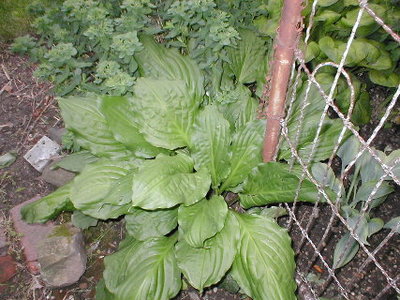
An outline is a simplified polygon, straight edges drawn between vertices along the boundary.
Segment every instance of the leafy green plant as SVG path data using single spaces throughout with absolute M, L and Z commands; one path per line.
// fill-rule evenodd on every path
M 397 218 L 394 218 L 385 225 L 382 219 L 371 217 L 371 210 L 381 205 L 394 190 L 390 183 L 391 177 L 386 176 L 381 184 L 377 185 L 384 173 L 379 163 L 378 163 L 367 150 L 356 162 L 354 171 L 350 178 L 350 183 L 347 188 L 335 175 L 331 169 L 328 169 L 326 164 L 315 164 L 312 170 L 314 175 L 321 183 L 323 182 L 334 191 L 340 194 L 340 202 L 341 213 L 344 217 L 349 225 L 364 245 L 369 245 L 367 239 L 374 234 L 380 231 L 383 227 L 388 228 L 394 228 Z M 341 268 L 351 261 L 358 252 L 360 245 L 349 233 L 345 233 L 338 242 L 335 248 L 333 260 L 333 268 Z M 342 174 L 348 165 L 356 156 L 361 150 L 361 145 L 354 135 L 346 141 L 337 152 L 342 161 Z M 395 162 L 400 156 L 400 151 L 396 150 L 392 152 L 387 156 L 382 152 L 375 149 L 374 150 L 383 162 L 389 166 L 394 166 Z M 400 168 L 398 163 L 392 170 L 396 177 L 400 177 Z
M 135 58 L 145 77 L 138 78 L 131 97 L 75 97 L 58 100 L 66 127 L 74 134 L 79 146 L 89 151 L 72 154 L 76 157 L 60 163 L 64 167 L 79 173 L 74 180 L 51 194 L 22 208 L 23 218 L 29 222 L 43 222 L 53 217 L 63 210 L 78 210 L 82 226 L 94 225 L 92 218 L 106 220 L 124 216 L 127 233 L 117 252 L 105 258 L 104 284 L 100 284 L 98 293 L 107 295 L 107 299 L 170 299 L 178 293 L 182 285 L 182 275 L 192 286 L 201 291 L 221 281 L 228 272 L 236 280 L 243 291 L 254 299 L 295 299 L 294 255 L 288 233 L 276 223 L 275 218 L 283 213 L 259 208 L 246 211 L 246 209 L 277 203 L 293 201 L 302 173 L 297 166 L 292 170 L 284 163 L 262 163 L 260 154 L 264 131 L 264 121 L 255 119 L 257 102 L 241 83 L 234 84 L 231 94 L 241 96 L 233 101 L 227 93 L 217 99 L 209 99 L 205 94 L 201 71 L 191 59 L 154 43 L 147 38 L 142 38 L 143 52 Z M 319 193 L 311 182 L 304 180 L 299 195 L 299 201 L 314 201 Z M 238 195 L 232 199 L 226 196 L 233 192 Z M 244 71 L 245 58 L 240 69 Z M 79 159 L 79 165 L 70 163 Z M 92 217 L 87 219 L 80 214 Z

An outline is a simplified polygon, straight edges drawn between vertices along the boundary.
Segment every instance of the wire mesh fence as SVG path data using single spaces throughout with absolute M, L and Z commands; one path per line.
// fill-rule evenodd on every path
M 295 50 L 296 67 L 292 71 L 291 88 L 287 97 L 287 118 L 281 120 L 282 134 L 281 144 L 285 144 L 291 152 L 291 166 L 300 165 L 302 172 L 302 179 L 311 181 L 319 190 L 319 200 L 314 204 L 301 204 L 297 202 L 302 186 L 300 182 L 294 203 L 285 205 L 290 215 L 284 223 L 292 235 L 297 256 L 297 271 L 296 278 L 299 288 L 299 296 L 304 299 L 318 299 L 322 297 L 338 299 L 393 299 L 400 294 L 400 269 L 399 236 L 400 222 L 380 231 L 383 225 L 377 225 L 375 232 L 380 232 L 367 241 L 366 226 L 371 230 L 376 219 L 372 218 L 378 207 L 377 200 L 382 194 L 382 189 L 389 181 L 396 192 L 391 196 L 394 208 L 399 207 L 398 194 L 400 159 L 395 157 L 390 159 L 374 148 L 373 144 L 395 107 L 400 94 L 400 85 L 396 90 L 375 128 L 368 135 L 359 133 L 359 129 L 351 120 L 352 112 L 355 104 L 354 87 L 351 79 L 344 66 L 351 47 L 354 41 L 363 15 L 370 15 L 392 38 L 395 42 L 400 43 L 400 38 L 371 8 L 366 1 L 360 1 L 358 14 L 339 63 L 327 62 L 318 65 L 311 70 L 305 62 L 303 50 Z M 335 137 L 335 143 L 329 159 L 325 161 L 322 174 L 317 175 L 312 166 L 314 157 L 320 146 L 326 120 L 339 119 L 342 123 L 341 129 Z M 314 132 L 313 143 L 303 152 L 299 141 L 307 126 L 307 109 L 314 100 L 311 90 L 316 88 L 325 102 L 320 111 L 318 126 Z M 345 199 L 351 198 L 361 181 L 353 180 L 359 171 L 367 178 L 372 169 L 359 170 L 373 165 L 379 177 L 369 183 L 369 187 L 362 200 L 357 200 L 350 213 Z M 339 78 L 344 78 L 350 90 L 348 113 L 343 113 L 334 101 Z M 334 80 L 328 90 L 322 87 L 316 76 L 324 68 L 335 68 Z M 306 45 L 309 40 L 318 1 L 314 1 L 309 19 L 304 21 L 307 25 L 304 38 Z M 296 126 L 288 126 L 290 115 L 297 109 Z M 305 93 L 300 96 L 298 86 L 302 84 L 302 78 L 306 78 L 305 83 Z M 396 209 L 382 218 L 396 217 Z M 334 194 L 327 192 L 327 186 L 334 190 Z M 354 257 L 344 264 L 346 257 Z

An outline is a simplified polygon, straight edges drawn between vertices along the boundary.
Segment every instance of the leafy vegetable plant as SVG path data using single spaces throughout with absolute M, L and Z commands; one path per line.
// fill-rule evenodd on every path
M 345 218 L 348 223 L 363 244 L 369 245 L 367 239 L 374 234 L 380 231 L 383 227 L 388 228 L 395 228 L 398 217 L 391 220 L 385 226 L 382 219 L 371 217 L 371 210 L 381 205 L 394 190 L 390 183 L 392 178 L 388 176 L 379 184 L 384 172 L 379 163 L 366 151 L 356 162 L 353 174 L 349 176 L 350 184 L 346 187 L 335 175 L 331 169 L 328 169 L 326 164 L 314 164 L 312 170 L 314 175 L 321 183 L 323 182 L 334 191 L 340 194 L 340 203 L 341 213 Z M 333 268 L 341 268 L 351 261 L 358 252 L 360 245 L 349 233 L 345 233 L 338 242 L 334 251 Z M 342 161 L 342 174 L 348 165 L 356 156 L 361 150 L 361 146 L 358 140 L 353 136 L 346 141 L 337 152 Z M 375 149 L 374 150 L 383 162 L 389 166 L 394 166 L 396 161 L 400 156 L 400 150 L 395 150 L 388 155 Z M 400 174 L 399 163 L 391 170 L 398 178 Z
M 60 165 L 79 173 L 72 182 L 22 209 L 23 218 L 29 222 L 44 222 L 64 210 L 79 210 L 76 220 L 90 227 L 94 220 L 83 216 L 104 220 L 125 217 L 127 235 L 117 252 L 105 258 L 104 284 L 100 284 L 98 293 L 109 299 L 169 299 L 174 297 L 182 287 L 182 275 L 188 283 L 200 291 L 221 281 L 228 272 L 233 277 L 245 293 L 254 299 L 295 299 L 294 255 L 288 233 L 264 209 L 250 210 L 246 209 L 277 203 L 293 201 L 302 174 L 296 166 L 291 171 L 286 163 L 262 163 L 261 152 L 265 121 L 255 119 L 257 102 L 242 83 L 234 83 L 231 90 L 212 99 L 205 95 L 203 78 L 200 70 L 190 58 L 156 44 L 146 36 L 141 39 L 144 49 L 134 57 L 143 76 L 138 79 L 131 97 L 75 97 L 58 100 L 66 127 L 74 134 L 77 143 L 86 151 L 74 153 L 71 161 L 60 161 Z M 300 201 L 314 201 L 317 197 L 317 189 L 310 181 L 303 180 L 299 196 Z M 244 71 L 248 56 L 236 63 L 237 79 Z

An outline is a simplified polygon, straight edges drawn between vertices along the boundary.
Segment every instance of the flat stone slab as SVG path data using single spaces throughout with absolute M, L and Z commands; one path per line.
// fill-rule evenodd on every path
M 46 237 L 53 229 L 55 225 L 51 222 L 47 222 L 46 224 L 29 224 L 23 221 L 20 213 L 20 209 L 26 204 L 37 200 L 41 198 L 39 195 L 12 208 L 10 212 L 11 216 L 14 226 L 15 230 L 20 234 L 21 238 L 21 245 L 23 249 L 29 271 L 34 274 L 39 274 L 39 268 L 37 260 L 38 258 L 38 252 L 39 246 Z

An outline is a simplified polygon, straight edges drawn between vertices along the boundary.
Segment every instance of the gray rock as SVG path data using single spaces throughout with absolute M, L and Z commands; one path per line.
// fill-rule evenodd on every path
M 45 167 L 42 172 L 41 178 L 45 181 L 58 187 L 65 185 L 67 183 L 73 179 L 75 175 L 75 173 L 68 171 L 64 169 L 60 168 L 53 169 L 54 165 L 60 160 L 54 160 L 54 161 Z
M 82 232 L 70 224 L 62 224 L 55 227 L 39 247 L 38 254 L 38 261 L 40 265 L 42 280 L 50 287 L 63 287 L 68 286 L 78 281 L 85 271 L 87 259 L 84 244 Z
M 66 128 L 60 128 L 54 127 L 49 129 L 48 134 L 50 138 L 51 139 L 57 143 L 61 145 L 62 143 L 62 136 L 67 132 Z

